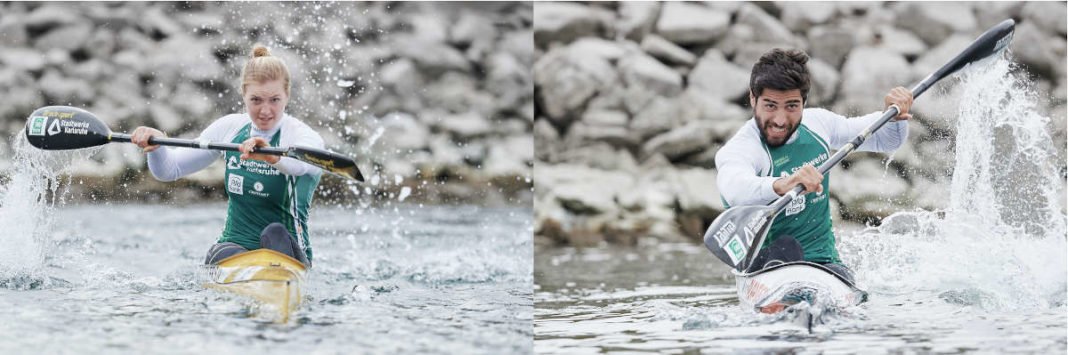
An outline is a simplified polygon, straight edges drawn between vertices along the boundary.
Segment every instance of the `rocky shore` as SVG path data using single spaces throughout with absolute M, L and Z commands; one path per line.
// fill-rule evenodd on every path
M 0 176 L 13 173 L 13 145 L 31 111 L 45 105 L 76 105 L 96 114 L 115 131 L 129 131 L 141 124 L 156 127 L 174 137 L 193 138 L 214 119 L 241 110 L 239 72 L 254 42 L 261 42 L 286 61 L 293 75 L 292 97 L 287 111 L 320 131 L 329 149 L 355 156 L 370 182 L 354 186 L 338 178 L 324 178 L 320 196 L 344 199 L 367 195 L 397 199 L 406 189 L 412 201 L 530 204 L 534 154 L 532 130 L 534 120 L 532 3 L 209 3 L 0 3 L 0 137 Z M 76 162 L 70 171 L 73 195 L 92 198 L 145 199 L 186 199 L 222 197 L 222 164 L 217 164 L 177 184 L 159 184 L 147 174 L 143 155 L 130 144 L 109 144 L 90 160 Z
M 604 242 L 630 244 L 647 235 L 664 240 L 700 239 L 704 229 L 723 209 L 716 186 L 715 152 L 751 115 L 746 94 L 751 66 L 761 54 L 774 47 L 800 48 L 809 53 L 814 84 L 806 107 L 823 107 L 851 117 L 882 110 L 882 97 L 891 87 L 912 85 L 953 57 L 984 30 L 1011 16 L 1018 22 L 1010 54 L 1036 83 L 1041 102 L 1040 112 L 1048 118 L 1064 175 L 1066 74 L 1065 67 L 1066 27 L 1064 2 L 922 3 L 831 2 L 691 3 L 626 2 L 622 3 L 537 3 L 534 9 L 535 165 L 535 235 L 539 245 L 594 245 Z M 856 153 L 832 171 L 832 213 L 837 227 L 872 223 L 897 210 L 944 208 L 953 167 L 954 119 L 959 95 L 951 80 L 946 80 L 916 101 L 908 142 L 888 160 L 884 154 Z

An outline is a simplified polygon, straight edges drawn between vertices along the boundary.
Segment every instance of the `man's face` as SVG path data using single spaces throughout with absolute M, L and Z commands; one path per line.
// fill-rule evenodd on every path
M 778 147 L 784 144 L 798 127 L 802 118 L 803 100 L 799 89 L 795 89 L 783 91 L 765 88 L 759 97 L 755 97 L 750 92 L 750 101 L 758 127 L 765 141 L 769 147 Z

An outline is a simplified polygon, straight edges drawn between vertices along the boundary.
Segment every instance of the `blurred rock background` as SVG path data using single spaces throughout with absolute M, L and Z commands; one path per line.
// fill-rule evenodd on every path
M 1065 175 L 1066 2 L 900 2 L 708 2 L 538 3 L 534 5 L 535 165 L 535 232 L 538 245 L 596 245 L 604 242 L 634 244 L 639 237 L 700 240 L 705 228 L 723 209 L 716 186 L 715 152 L 751 115 L 747 97 L 750 69 L 759 56 L 774 47 L 802 48 L 810 55 L 809 67 L 814 80 L 807 107 L 824 107 L 851 117 L 882 110 L 882 97 L 894 86 L 910 87 L 950 59 L 988 28 L 1009 17 L 1018 21 L 1011 51 L 1021 70 L 1036 82 L 1042 114 L 1051 118 L 1049 127 L 1059 154 L 1060 174 Z M 832 212 L 837 228 L 873 223 L 894 211 L 946 207 L 952 170 L 957 91 L 952 80 L 944 80 L 915 102 L 909 140 L 888 162 L 884 154 L 855 153 L 832 171 Z
M 27 116 L 36 108 L 48 105 L 76 105 L 96 114 L 115 131 L 129 131 L 140 125 L 157 127 L 173 137 L 193 138 L 216 118 L 242 110 L 239 73 L 254 43 L 261 42 L 288 64 L 292 75 L 292 97 L 287 111 L 320 131 L 329 149 L 355 156 L 370 182 L 358 186 L 336 177 L 324 177 L 320 191 L 321 198 L 351 199 L 356 196 L 409 199 L 421 202 L 473 202 L 530 204 L 534 153 L 532 133 L 534 114 L 531 69 L 534 57 L 531 3 L 139 3 L 4 3 L 0 3 L 0 99 L 0 180 L 12 171 L 13 141 L 21 134 Z M 91 198 L 144 199 L 152 200 L 222 198 L 222 163 L 176 183 L 161 184 L 150 177 L 139 149 L 129 144 L 110 144 L 89 160 L 72 166 L 73 195 Z

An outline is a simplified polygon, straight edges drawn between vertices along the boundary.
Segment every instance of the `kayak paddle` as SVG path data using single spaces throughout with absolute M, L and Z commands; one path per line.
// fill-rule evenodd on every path
M 50 106 L 37 109 L 29 117 L 25 132 L 28 142 L 35 147 L 46 150 L 63 150 L 87 148 L 114 142 L 131 142 L 131 135 L 112 132 L 104 123 L 91 113 L 80 108 L 65 106 Z M 257 147 L 253 152 L 293 158 L 316 166 L 341 176 L 363 182 L 364 177 L 356 165 L 355 161 L 343 155 L 329 151 L 310 147 L 294 146 L 288 148 L 272 147 Z M 153 145 L 159 145 L 228 151 L 238 151 L 239 144 L 229 143 L 217 143 L 173 138 L 151 137 L 148 142 Z
M 719 259 L 736 270 L 743 271 L 747 270 L 759 252 L 774 219 L 792 200 L 800 195 L 804 188 L 799 184 L 784 195 L 765 206 L 738 206 L 729 209 L 715 219 L 704 235 L 705 246 Z M 988 57 L 1003 50 L 1012 41 L 1015 22 L 1011 18 L 987 30 L 963 51 L 939 69 L 925 78 L 911 89 L 914 98 L 919 96 L 935 83 L 969 64 Z M 841 148 L 828 160 L 817 168 L 822 175 L 826 173 L 892 118 L 899 114 L 899 108 L 894 104 L 884 112 L 882 117 Z

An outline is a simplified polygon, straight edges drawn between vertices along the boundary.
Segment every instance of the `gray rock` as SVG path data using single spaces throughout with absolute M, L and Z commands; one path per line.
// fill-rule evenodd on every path
M 190 80 L 200 82 L 208 82 L 224 77 L 223 68 L 212 54 L 211 44 L 186 36 L 172 36 L 161 43 L 159 49 L 151 52 L 155 53 L 148 59 L 148 67 L 156 72 L 158 80 L 166 82 L 176 82 L 182 80 Z
M 725 100 L 735 100 L 748 94 L 750 71 L 736 65 L 726 60 L 721 52 L 715 49 L 710 49 L 702 56 L 697 65 L 689 74 L 688 81 L 690 88 L 697 90 L 708 96 Z
M 538 160 L 551 163 L 558 162 L 556 158 L 560 145 L 560 137 L 557 131 L 547 119 L 543 118 L 539 118 L 534 121 L 533 134 L 535 141 L 535 153 Z
M 885 48 L 903 55 L 909 58 L 915 58 L 927 52 L 928 46 L 920 39 L 911 32 L 895 28 L 891 26 L 877 26 L 875 27 L 866 27 L 857 33 L 858 40 L 858 44 L 868 46 L 880 48 Z
M 809 70 L 811 75 L 811 86 L 806 106 L 817 106 L 831 104 L 837 93 L 837 89 L 841 78 L 837 70 L 829 64 L 817 58 L 811 58 L 807 64 Z
M 692 53 L 659 36 L 652 34 L 648 34 L 642 40 L 641 45 L 641 49 L 655 57 L 671 63 L 676 63 L 688 65 L 693 65 L 696 60 L 696 56 Z
M 828 63 L 837 68 L 840 68 L 846 56 L 856 46 L 856 40 L 853 32 L 845 28 L 834 26 L 818 26 L 810 29 L 807 34 L 808 41 L 811 45 L 808 53 L 814 58 L 818 58 Z
M 110 59 L 115 52 L 117 45 L 116 40 L 117 36 L 112 29 L 104 28 L 98 28 L 93 31 L 91 36 L 84 45 L 84 47 L 89 53 L 91 57 L 103 60 Z
M 675 176 L 675 195 L 681 212 L 711 218 L 724 211 L 716 182 L 717 176 L 715 171 L 700 169 L 679 169 Z
M 978 23 L 970 4 L 958 2 L 931 2 L 927 3 L 911 2 L 898 7 L 896 21 L 898 27 L 910 29 L 920 38 L 930 45 L 936 45 L 954 33 L 967 33 L 977 29 Z
M 60 49 L 66 51 L 73 51 L 86 45 L 93 32 L 91 26 L 86 23 L 79 23 L 79 24 L 63 26 L 52 30 L 39 37 L 35 40 L 34 47 L 42 51 L 47 51 L 53 49 Z
M 644 41 L 645 36 L 652 31 L 660 11 L 661 4 L 656 2 L 620 2 L 618 10 L 620 18 L 615 22 L 617 33 L 628 39 L 636 41 Z
M 492 127 L 489 122 L 484 117 L 473 111 L 463 113 L 444 116 L 438 124 L 441 129 L 448 132 L 461 141 L 484 136 L 492 132 Z
M 500 52 L 489 54 L 485 64 L 487 71 L 486 89 L 490 92 L 496 94 L 498 98 L 497 103 L 500 109 L 510 109 L 522 106 L 524 102 L 529 102 L 532 98 L 532 80 L 530 67 L 524 65 L 511 54 Z
M 153 6 L 146 9 L 139 14 L 137 18 L 139 27 L 146 33 L 158 33 L 166 37 L 174 36 L 185 31 L 185 28 L 179 23 L 174 15 L 165 13 L 162 8 Z
M 1024 22 L 1032 22 L 1046 33 L 1055 34 L 1059 34 L 1062 40 L 1068 30 L 1068 19 L 1065 15 L 1068 11 L 1065 2 L 1026 2 L 1021 9 L 1021 15 L 1033 21 L 1021 21 Z
M 426 148 L 430 137 L 430 132 L 428 128 L 420 123 L 415 117 L 410 114 L 402 112 L 396 112 L 383 117 L 376 122 L 383 131 L 381 140 L 383 145 L 404 151 L 412 151 Z M 443 118 L 443 125 L 448 123 L 449 118 Z
M 84 80 L 68 78 L 63 76 L 55 69 L 47 69 L 39 82 L 40 88 L 50 102 L 58 102 L 78 104 L 90 101 L 93 99 L 95 93 L 92 87 Z
M 429 138 L 427 145 L 432 154 L 433 161 L 444 166 L 464 166 L 464 161 L 463 152 L 458 148 L 455 142 L 446 136 L 434 135 Z
M 628 174 L 622 174 L 570 164 L 560 164 L 554 165 L 544 164 L 534 170 L 534 179 L 537 183 L 537 193 L 550 196 L 571 213 L 581 215 L 614 213 L 618 208 L 615 201 L 615 197 L 619 192 L 632 188 L 635 179 Z
M 483 165 L 483 172 L 491 176 L 530 176 L 531 169 L 527 164 L 532 161 L 533 153 L 533 141 L 531 136 L 511 136 L 499 141 L 489 144 L 487 156 Z
M 578 164 L 604 170 L 624 172 L 632 172 L 637 170 L 637 163 L 635 159 L 627 150 L 619 149 L 608 143 L 604 142 L 593 141 L 580 144 L 569 145 L 567 149 L 563 150 L 560 155 L 560 161 L 571 164 Z M 582 126 L 580 123 L 575 126 Z
M 1010 48 L 1015 54 L 1019 62 L 1027 66 L 1031 72 L 1046 78 L 1055 80 L 1059 78 L 1063 80 L 1065 70 L 1064 66 L 1065 60 L 1064 54 L 1057 56 L 1053 43 L 1065 42 L 1063 38 L 1052 40 L 1046 35 L 1037 26 L 1030 22 L 1026 22 L 1016 26 L 1013 43 Z
M 671 129 L 684 123 L 679 114 L 680 107 L 676 104 L 676 100 L 663 97 L 655 97 L 649 104 L 634 116 L 630 123 L 630 129 L 633 131 L 643 140 L 647 139 L 653 136 Z
M 891 169 L 887 171 L 885 166 L 877 160 L 871 159 L 865 159 L 854 163 L 845 172 L 836 174 L 832 172 L 831 192 L 850 212 L 865 215 L 888 215 L 897 209 L 895 206 L 905 203 L 909 192 L 909 185 Z
M 569 45 L 570 50 L 585 55 L 591 55 L 600 57 L 614 63 L 631 52 L 634 52 L 636 48 L 630 48 L 630 51 L 624 44 L 629 42 L 616 42 L 594 37 L 584 37 L 576 40 Z
M 782 23 L 790 29 L 796 32 L 805 32 L 814 25 L 824 24 L 830 21 L 837 14 L 838 8 L 834 3 L 814 2 L 796 2 L 780 1 L 775 3 L 782 11 L 781 15 Z
M 682 77 L 676 72 L 654 58 L 643 53 L 635 53 L 621 60 L 618 67 L 621 77 L 628 88 L 638 88 L 656 95 L 670 97 L 678 94 L 682 89 Z
M 406 39 L 398 39 L 394 44 L 395 53 L 400 56 L 410 58 L 417 66 L 431 77 L 436 77 L 448 71 L 457 71 L 466 73 L 471 71 L 471 64 L 459 50 L 446 44 L 417 37 L 410 37 Z
M 399 58 L 399 59 L 389 62 L 381 66 L 378 75 L 382 83 L 385 87 L 390 88 L 395 92 L 403 94 L 409 94 L 418 92 L 425 84 L 424 79 L 416 67 L 413 61 L 407 58 Z
M 544 48 L 551 43 L 557 42 L 568 43 L 577 38 L 589 36 L 603 36 L 608 29 L 608 25 L 614 16 L 608 11 L 574 3 L 545 2 L 534 5 L 534 41 L 536 46 Z
M 81 21 L 76 14 L 76 12 L 67 7 L 70 5 L 56 4 L 47 4 L 37 8 L 23 18 L 23 22 L 28 30 L 32 32 L 44 32 L 53 28 L 73 24 Z
M 7 47 L 21 47 L 26 45 L 29 39 L 29 36 L 23 23 L 20 17 L 12 16 L 4 16 L 0 18 L 0 45 Z
M 750 3 L 746 3 L 741 6 L 737 15 L 737 23 L 748 25 L 754 29 L 755 40 L 760 42 L 778 44 L 785 46 L 797 46 L 797 42 L 790 29 L 785 26 L 774 17 L 768 14 L 759 7 Z
M 992 1 L 988 2 L 974 2 L 975 14 L 978 24 L 978 28 L 983 29 L 989 28 L 1009 18 L 1020 18 L 1022 7 L 1028 2 L 1020 1 Z
M 711 121 L 695 121 L 673 129 L 668 132 L 658 135 L 647 141 L 642 147 L 642 156 L 645 157 L 658 153 L 663 155 L 671 161 L 677 161 L 686 156 L 695 153 L 705 150 L 711 145 L 713 138 L 713 132 L 710 126 Z
M 498 32 L 489 18 L 472 11 L 464 11 L 449 29 L 449 42 L 454 44 L 469 45 L 476 43 L 492 43 Z
M 756 38 L 755 30 L 750 25 L 744 24 L 735 24 L 729 28 L 725 36 L 714 47 L 727 56 L 732 56 L 747 44 L 755 42 Z
M 40 52 L 35 50 L 20 48 L 10 48 L 0 51 L 0 62 L 10 68 L 22 71 L 39 71 L 45 68 L 46 61 L 45 56 Z
M 183 121 L 181 115 L 173 108 L 168 105 L 162 104 L 150 104 L 149 107 L 150 118 L 154 124 L 152 126 L 164 132 L 177 132 L 183 125 Z
M 903 56 L 886 49 L 880 49 L 868 47 L 858 47 L 851 52 L 842 70 L 842 82 L 839 93 L 839 98 L 835 111 L 841 114 L 849 112 L 861 112 L 865 113 L 882 108 L 884 96 L 891 88 L 908 84 L 913 81 L 909 66 Z
M 617 85 L 618 79 L 615 70 L 609 62 L 603 58 L 569 50 L 568 48 L 558 48 L 550 51 L 535 63 L 534 71 L 534 81 L 546 116 L 558 125 L 564 126 L 575 118 L 575 112 L 580 108 L 592 97 L 605 88 Z
M 656 32 L 669 41 L 681 44 L 689 44 L 710 43 L 719 40 L 726 32 L 730 23 L 730 15 L 726 12 L 713 9 L 695 4 L 679 2 L 669 2 L 663 4 L 659 19 L 656 25 Z

